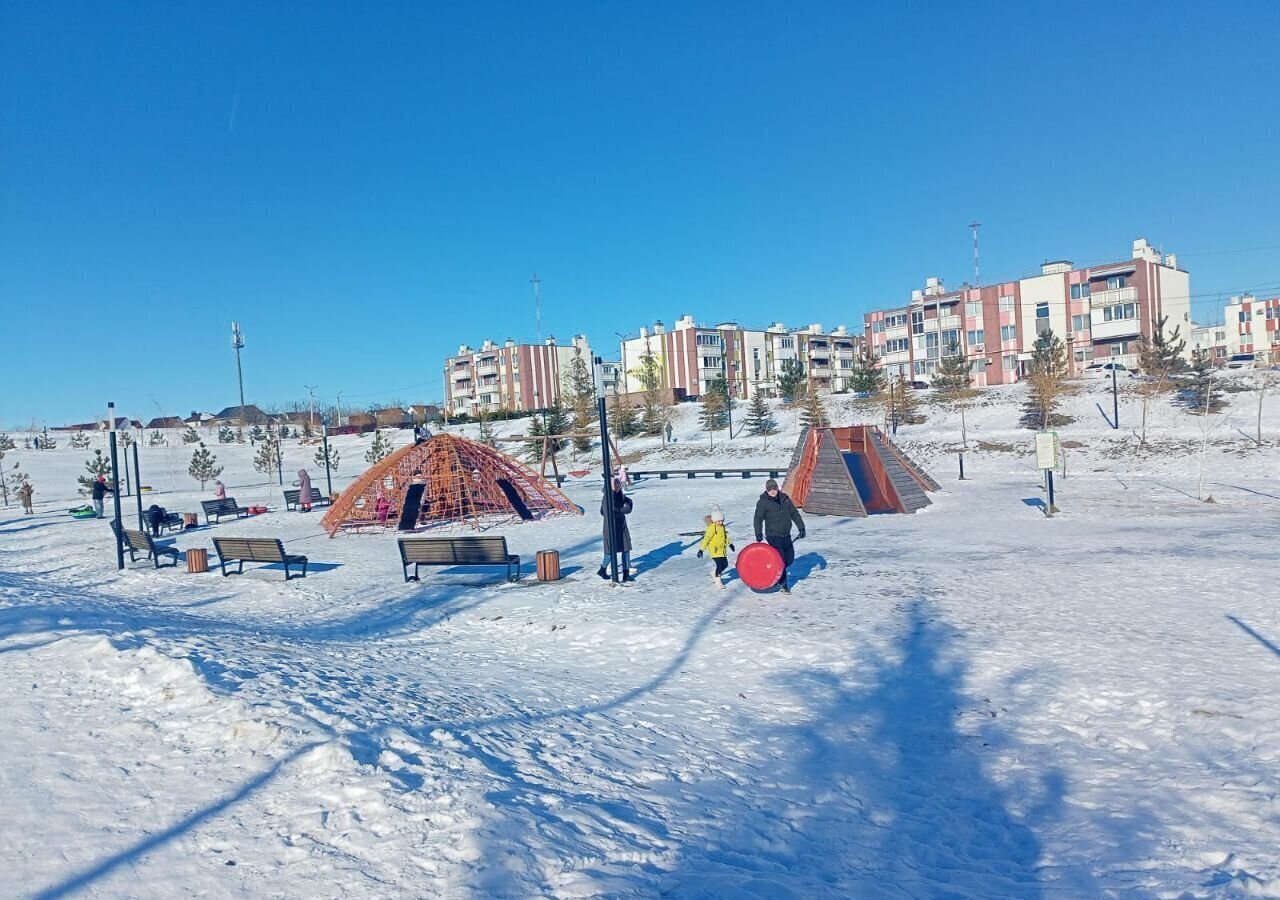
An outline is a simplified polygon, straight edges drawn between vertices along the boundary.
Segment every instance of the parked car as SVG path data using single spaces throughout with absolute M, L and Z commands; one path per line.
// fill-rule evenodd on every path
M 931 386 L 928 382 L 921 380 L 914 380 L 909 383 L 911 387 L 916 390 L 928 390 Z
M 1236 370 L 1245 369 L 1253 369 L 1257 362 L 1255 354 L 1251 353 L 1241 353 L 1232 355 L 1227 361 L 1225 365 L 1226 369 L 1232 369 Z
M 1120 363 L 1108 362 L 1095 362 L 1086 367 L 1082 375 L 1093 377 L 1110 378 L 1113 373 L 1118 377 L 1122 375 L 1130 377 L 1136 376 L 1136 371 Z

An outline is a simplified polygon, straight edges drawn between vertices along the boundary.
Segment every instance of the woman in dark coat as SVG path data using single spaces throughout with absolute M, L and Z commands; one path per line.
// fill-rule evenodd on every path
M 633 581 L 630 569 L 630 552 L 632 548 L 626 517 L 633 509 L 632 499 L 625 495 L 618 479 L 612 478 L 614 531 L 619 545 L 615 548 L 611 542 L 608 518 L 608 506 L 609 498 L 607 494 L 602 498 L 601 515 L 605 518 L 603 532 L 603 553 L 602 564 L 597 573 L 602 579 L 610 579 L 609 567 L 614 558 L 615 550 L 622 553 L 622 572 L 624 581 Z

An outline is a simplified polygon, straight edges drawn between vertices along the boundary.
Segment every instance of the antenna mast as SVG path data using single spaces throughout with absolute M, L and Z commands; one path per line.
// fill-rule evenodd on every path
M 973 249 L 974 277 L 974 286 L 977 287 L 981 284 L 980 276 L 979 253 L 979 228 L 982 226 L 975 220 L 968 225 L 972 229 Z
M 535 311 L 538 344 L 542 343 L 541 317 L 540 304 L 540 286 L 541 280 L 535 271 L 529 282 L 533 285 L 533 289 L 535 304 Z

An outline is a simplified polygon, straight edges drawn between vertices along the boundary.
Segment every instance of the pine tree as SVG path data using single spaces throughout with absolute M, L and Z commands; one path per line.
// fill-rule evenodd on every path
M 663 371 L 661 361 L 651 352 L 646 352 L 641 358 L 640 365 L 632 373 L 640 383 L 643 391 L 643 402 L 640 423 L 641 432 L 647 435 L 658 435 L 663 431 L 665 406 L 662 401 Z
M 287 424 L 281 424 L 278 430 L 279 436 L 282 440 L 291 437 L 291 431 Z
M 754 436 L 764 436 L 773 434 L 777 432 L 776 422 L 763 395 L 757 386 L 754 391 L 748 408 L 744 426 L 748 434 Z
M 850 386 L 853 391 L 870 395 L 874 395 L 883 389 L 885 381 L 883 370 L 879 367 L 879 359 L 872 348 L 863 344 L 855 361 L 850 380 Z
M 620 390 L 617 384 L 610 399 L 608 414 L 608 423 L 611 431 L 619 438 L 631 437 L 637 433 L 637 411 L 627 400 Z
M 709 383 L 701 399 L 700 421 L 704 429 L 712 432 L 720 430 L 726 427 L 729 414 L 729 401 L 727 385 L 723 376 L 719 376 Z
M 261 425 L 254 424 L 250 429 L 249 434 L 250 443 L 255 443 L 264 440 L 265 435 Z
M 167 445 L 167 438 L 159 429 L 153 429 L 150 433 L 148 440 L 148 445 L 152 447 Z
M 886 391 L 881 392 L 880 397 L 884 410 L 886 427 L 896 432 L 896 427 L 909 423 L 914 418 L 918 403 L 910 383 L 905 373 L 900 373 L 891 378 Z
M 80 493 L 86 496 L 92 489 L 99 476 L 107 477 L 108 486 L 114 486 L 110 478 L 111 469 L 110 460 L 104 455 L 101 449 L 94 451 L 94 455 L 86 461 L 85 468 L 88 474 L 79 476 L 77 481 L 81 486 Z
M 16 494 L 29 479 L 28 475 L 20 470 L 18 462 L 15 462 L 7 477 L 0 470 L 0 485 L 5 485 L 5 502 L 8 503 L 8 495 L 11 493 Z
M 33 442 L 35 450 L 49 450 L 56 449 L 58 443 L 56 439 L 49 436 L 45 434 L 36 435 Z
M 0 451 L 7 450 L 12 450 L 16 449 L 15 443 L 7 433 L 0 433 Z
M 546 408 L 545 415 L 545 425 L 547 435 L 561 435 L 567 433 L 570 429 L 570 418 L 568 413 L 558 402 Z M 568 439 L 558 439 L 550 442 L 554 451 L 559 453 L 566 449 L 569 443 Z
M 1186 341 L 1179 339 L 1180 326 L 1176 326 L 1166 337 L 1165 332 L 1168 316 L 1162 316 L 1157 321 L 1151 337 L 1143 335 L 1139 338 L 1138 345 L 1139 360 L 1138 367 L 1143 374 L 1160 379 L 1166 379 L 1171 375 L 1185 371 L 1187 367 L 1185 359 Z
M 236 432 L 229 426 L 224 425 L 219 428 L 217 435 L 219 443 L 232 443 L 236 442 Z
M 1179 402 L 1188 411 L 1196 414 L 1215 413 L 1221 410 L 1224 405 L 1214 379 L 1215 369 L 1209 351 L 1197 350 L 1192 353 L 1192 361 L 1190 369 L 1191 381 L 1180 391 Z
M 75 449 L 85 449 L 89 447 L 90 443 L 90 437 L 82 430 L 78 430 L 72 436 L 69 442 L 71 447 Z
M 807 387 L 802 365 L 796 359 L 787 359 L 782 361 L 777 378 L 777 386 L 779 394 L 786 402 L 791 403 L 804 397 Z
M 570 398 L 570 407 L 572 414 L 572 425 L 575 433 L 583 433 L 588 431 L 592 422 L 596 421 L 596 393 L 594 379 L 580 348 L 575 348 L 575 355 L 569 364 L 567 373 L 564 379 L 564 394 Z M 588 452 L 591 447 L 591 439 L 587 437 L 574 438 L 575 449 L 580 452 Z
M 311 441 L 314 437 L 315 433 L 310 421 L 309 418 L 305 420 L 304 419 L 301 428 L 301 437 L 303 441 Z
M 1031 427 L 1046 429 L 1051 425 L 1056 407 L 1069 373 L 1069 367 L 1066 348 L 1061 339 L 1050 330 L 1039 335 L 1035 343 L 1029 369 L 1028 382 L 1030 393 L 1028 412 L 1024 421 Z
M 338 470 L 340 459 L 340 454 L 336 447 L 330 445 L 328 452 L 328 468 L 334 471 Z M 324 446 L 320 444 L 317 448 L 313 458 L 314 462 L 317 466 L 324 467 L 326 460 Z
M 269 475 L 279 472 L 282 464 L 280 438 L 269 428 L 263 435 L 253 461 L 254 469 L 261 473 Z
M 192 456 L 189 468 L 189 473 L 195 480 L 199 481 L 202 492 L 207 482 L 214 480 L 222 473 L 223 467 L 215 465 L 217 458 L 206 447 L 204 443 L 200 441 Z
M 119 444 L 122 449 L 127 451 L 134 443 L 134 439 L 129 431 L 125 430 L 118 433 Z
M 368 463 L 374 464 L 382 460 L 392 452 L 392 448 L 389 440 L 385 437 L 381 428 L 376 426 L 372 441 L 368 450 L 366 451 L 365 458 Z
M 973 362 L 967 358 L 958 342 L 953 341 L 948 346 L 932 383 L 937 390 L 946 393 L 956 393 L 967 390 L 972 385 L 972 376 Z
M 542 438 L 549 433 L 545 427 L 543 417 L 536 413 L 531 417 L 528 436 L 535 439 Z M 542 440 L 530 440 L 524 455 L 527 461 L 534 462 L 541 460 L 544 450 Z
M 816 390 L 810 390 L 804 400 L 804 404 L 801 414 L 801 424 L 810 427 L 824 428 L 830 426 L 830 421 L 828 417 L 821 397 Z
M 479 442 L 492 447 L 496 445 L 496 436 L 492 424 L 492 419 L 481 411 L 478 411 L 478 425 L 479 423 L 478 436 Z
M 192 427 L 188 426 L 182 431 L 181 438 L 183 444 L 191 444 L 199 442 L 200 438 L 198 432 Z

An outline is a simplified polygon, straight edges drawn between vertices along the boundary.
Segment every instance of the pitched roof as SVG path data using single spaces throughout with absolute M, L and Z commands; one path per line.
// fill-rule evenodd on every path
M 180 417 L 174 416 L 155 417 L 145 426 L 149 429 L 174 428 L 179 428 L 183 427 L 184 423 Z

